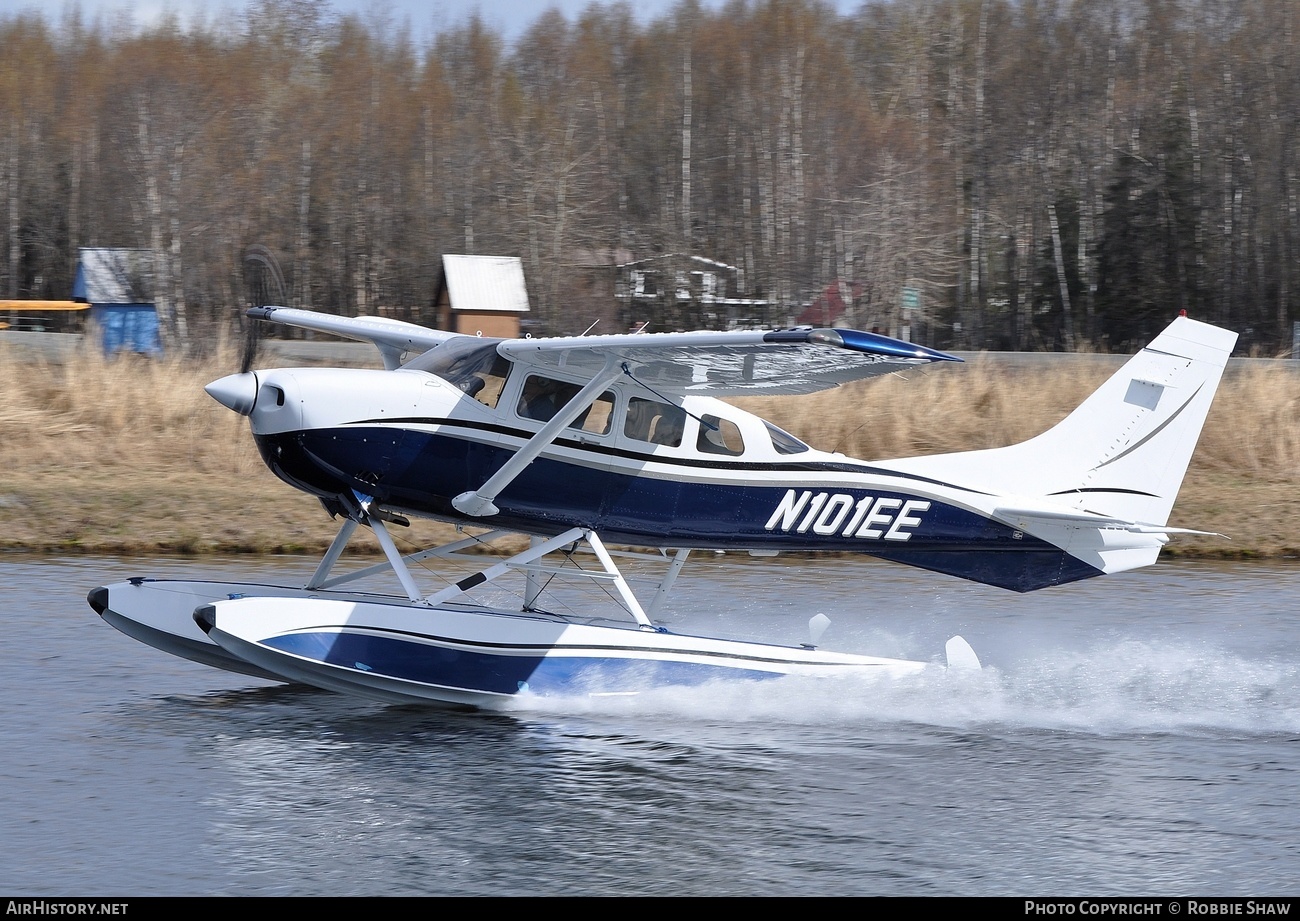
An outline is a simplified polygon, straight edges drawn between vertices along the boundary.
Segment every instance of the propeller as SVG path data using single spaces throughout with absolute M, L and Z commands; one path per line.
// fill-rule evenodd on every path
M 278 260 L 270 249 L 258 243 L 247 248 L 244 255 L 244 274 L 248 307 L 273 306 L 283 306 L 287 304 L 285 284 Z M 240 318 L 243 325 L 243 346 L 240 367 L 241 374 L 250 371 L 257 358 L 260 349 L 261 323 L 244 315 Z

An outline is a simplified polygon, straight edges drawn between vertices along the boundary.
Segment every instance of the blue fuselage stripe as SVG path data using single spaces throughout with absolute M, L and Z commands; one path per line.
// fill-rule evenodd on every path
M 277 475 L 296 486 L 328 498 L 357 489 L 375 497 L 379 504 L 452 521 L 469 521 L 534 533 L 556 533 L 573 526 L 591 528 L 608 541 L 644 546 L 863 553 L 1018 591 L 1026 591 L 1097 575 L 1099 571 L 1052 545 L 968 510 L 903 492 L 852 487 L 842 483 L 818 486 L 808 470 L 767 465 L 788 474 L 784 482 L 756 479 L 734 482 L 705 481 L 696 468 L 679 467 L 672 478 L 637 475 L 615 459 L 581 465 L 547 457 L 538 458 L 494 500 L 500 512 L 488 521 L 465 518 L 450 505 L 452 497 L 481 486 L 513 453 L 509 448 L 409 428 L 364 426 L 257 436 L 262 455 Z

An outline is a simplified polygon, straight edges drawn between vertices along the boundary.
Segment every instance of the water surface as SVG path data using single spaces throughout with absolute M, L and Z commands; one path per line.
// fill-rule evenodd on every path
M 886 564 L 857 561 L 759 561 L 706 554 L 689 566 L 663 619 L 675 630 L 799 643 L 813 613 L 831 616 L 824 647 L 937 661 L 948 635 L 965 635 L 985 663 L 984 671 L 889 681 L 818 679 L 715 686 L 595 702 L 575 697 L 503 714 L 380 705 L 208 669 L 140 645 L 101 622 L 84 600 L 94 586 L 134 575 L 304 581 L 316 561 L 293 557 L 206 560 L 0 557 L 0 605 L 6 624 L 0 717 L 0 888 L 16 896 L 248 895 L 1298 895 L 1300 858 L 1300 567 L 1175 563 L 1022 596 Z

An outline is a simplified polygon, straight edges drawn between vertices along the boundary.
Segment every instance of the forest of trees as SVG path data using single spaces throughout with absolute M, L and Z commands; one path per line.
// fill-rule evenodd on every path
M 1273 356 L 1289 349 L 1300 312 L 1300 49 L 1294 0 L 879 0 L 847 16 L 819 0 L 740 0 L 707 7 L 685 0 L 660 20 L 640 23 L 628 4 L 594 4 L 572 22 L 555 11 L 539 17 L 513 45 L 472 17 L 419 46 L 387 13 L 342 18 L 323 0 L 256 0 L 239 20 L 128 29 L 65 12 L 52 19 L 33 12 L 0 17 L 0 298 L 69 298 L 80 246 L 147 248 L 155 253 L 155 290 L 171 342 L 192 346 L 240 319 L 248 246 L 265 246 L 280 259 L 291 305 L 345 314 L 380 313 L 428 322 L 441 253 L 521 256 L 539 332 L 571 335 L 591 325 L 589 308 L 574 299 L 573 279 L 597 262 L 683 252 L 739 268 L 743 295 L 798 308 L 838 281 L 855 294 L 844 324 L 898 331 L 940 348 L 1129 350 L 1181 311 L 1240 331 L 1243 347 Z

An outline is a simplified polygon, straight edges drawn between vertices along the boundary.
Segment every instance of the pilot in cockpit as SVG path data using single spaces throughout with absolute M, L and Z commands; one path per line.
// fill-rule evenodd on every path
M 526 380 L 517 411 L 521 416 L 542 421 L 549 421 L 567 401 L 559 393 L 559 383 L 544 377 L 533 375 Z

